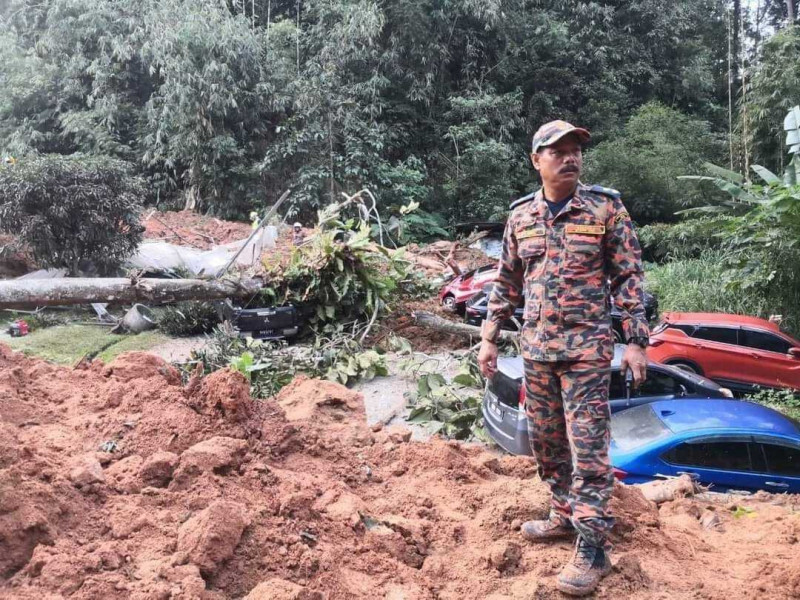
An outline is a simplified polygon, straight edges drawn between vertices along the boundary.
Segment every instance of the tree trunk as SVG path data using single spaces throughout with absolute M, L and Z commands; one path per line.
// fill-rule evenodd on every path
M 128 278 L 64 278 L 60 279 L 0 281 L 0 310 L 14 308 L 29 308 L 99 302 L 113 304 L 130 304 L 134 303 L 159 304 L 188 300 L 207 300 L 234 297 L 250 297 L 264 287 L 261 281 L 251 279 L 238 281 L 225 280 L 169 279 L 146 278 L 132 281 Z
M 414 311 L 413 316 L 415 321 L 418 325 L 444 332 L 449 334 L 456 335 L 474 340 L 479 340 L 481 336 L 479 327 L 466 324 L 453 322 L 424 311 Z M 500 331 L 499 339 L 503 341 L 516 341 L 518 338 L 518 333 L 510 331 Z
M 794 12 L 794 0 L 786 0 L 787 12 L 787 26 L 790 27 L 794 24 L 795 17 Z

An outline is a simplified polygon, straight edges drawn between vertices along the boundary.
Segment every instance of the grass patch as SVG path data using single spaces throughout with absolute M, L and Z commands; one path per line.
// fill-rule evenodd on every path
M 106 363 L 107 363 L 123 352 L 138 351 L 146 351 L 170 339 L 169 337 L 162 333 L 157 331 L 149 331 L 135 335 L 115 336 L 119 341 L 104 350 L 96 357 Z
M 754 293 L 744 293 L 740 290 L 734 290 L 729 285 L 730 270 L 725 267 L 724 256 L 716 252 L 706 252 L 699 258 L 672 261 L 662 265 L 648 265 L 646 269 L 646 289 L 658 297 L 660 312 L 680 311 L 689 312 L 717 312 L 768 317 L 772 310 L 766 298 Z
M 135 336 L 123 336 L 111 334 L 108 328 L 88 325 L 63 325 L 40 330 L 20 338 L 12 338 L 5 340 L 12 349 L 59 364 L 73 364 L 87 354 L 108 361 L 123 352 L 137 350 L 147 350 L 169 338 L 158 332 L 148 332 Z
M 748 399 L 773 409 L 793 419 L 800 421 L 800 393 L 792 390 L 786 389 L 777 390 L 773 389 L 764 389 L 748 396 Z

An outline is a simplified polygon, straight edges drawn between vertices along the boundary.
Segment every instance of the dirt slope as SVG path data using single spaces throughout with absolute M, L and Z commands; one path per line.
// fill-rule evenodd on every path
M 521 520 L 545 515 L 548 495 L 527 458 L 499 457 L 477 447 L 441 441 L 409 444 L 406 430 L 372 431 L 365 427 L 360 395 L 331 383 L 298 379 L 273 401 L 255 402 L 248 397 L 246 380 L 226 370 L 182 387 L 177 373 L 158 358 L 140 354 L 123 355 L 108 367 L 99 364 L 83 371 L 60 368 L 16 354 L 0 344 L 0 597 L 17 599 L 72 598 L 193 599 L 197 598 L 302 599 L 560 599 L 553 579 L 570 553 L 569 543 L 535 546 L 523 542 L 515 531 Z M 737 519 L 726 507 L 716 506 L 721 524 L 713 531 L 700 526 L 702 503 L 680 500 L 656 510 L 635 489 L 619 487 L 613 503 L 619 521 L 614 535 L 616 567 L 597 593 L 597 598 L 800 598 L 800 520 L 796 498 L 763 497 L 746 505 L 755 512 Z

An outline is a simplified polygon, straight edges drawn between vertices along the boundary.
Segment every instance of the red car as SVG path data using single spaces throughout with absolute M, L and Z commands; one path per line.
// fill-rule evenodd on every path
M 456 277 L 443 286 L 439 293 L 439 300 L 443 307 L 458 312 L 462 312 L 467 301 L 481 291 L 488 283 L 492 282 L 495 276 L 497 268 L 497 263 L 492 263 L 471 271 L 468 271 Z
M 764 319 L 728 314 L 702 313 L 665 313 L 661 321 L 652 332 L 647 354 L 650 360 L 680 367 L 705 376 L 725 386 L 740 392 L 749 392 L 759 387 L 800 389 L 800 342 L 780 330 L 778 325 Z

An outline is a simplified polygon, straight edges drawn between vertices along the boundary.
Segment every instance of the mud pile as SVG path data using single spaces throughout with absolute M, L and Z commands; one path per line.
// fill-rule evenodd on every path
M 452 247 L 452 242 L 444 240 L 425 245 L 411 244 L 405 246 L 408 258 L 415 264 L 415 268 L 432 277 L 448 276 L 453 274 L 444 261 Z M 464 272 L 497 262 L 478 249 L 459 246 L 453 256 L 463 272 Z
M 179 245 L 188 246 L 204 250 L 208 250 L 215 246 L 245 239 L 252 233 L 251 224 L 227 221 L 204 215 L 191 211 L 172 211 L 168 212 L 152 211 L 146 211 L 143 215 L 144 239 L 156 239 Z
M 553 579 L 571 551 L 569 542 L 537 546 L 524 543 L 515 532 L 522 520 L 546 515 L 548 496 L 529 459 L 495 455 L 479 447 L 450 442 L 410 443 L 407 429 L 368 429 L 358 394 L 331 383 L 299 378 L 273 401 L 251 401 L 245 379 L 235 372 L 221 371 L 183 387 L 171 366 L 145 355 L 123 355 L 111 364 L 73 370 L 26 358 L 0 345 L 0 598 L 262 599 L 500 599 L 560 598 Z M 800 593 L 800 524 L 793 498 L 764 497 L 746 504 L 753 511 L 737 520 L 729 507 L 715 506 L 716 524 L 706 529 L 708 506 L 683 499 L 656 509 L 635 489 L 619 488 L 613 502 L 618 521 L 614 534 L 616 567 L 599 589 L 599 598 L 790 598 Z

